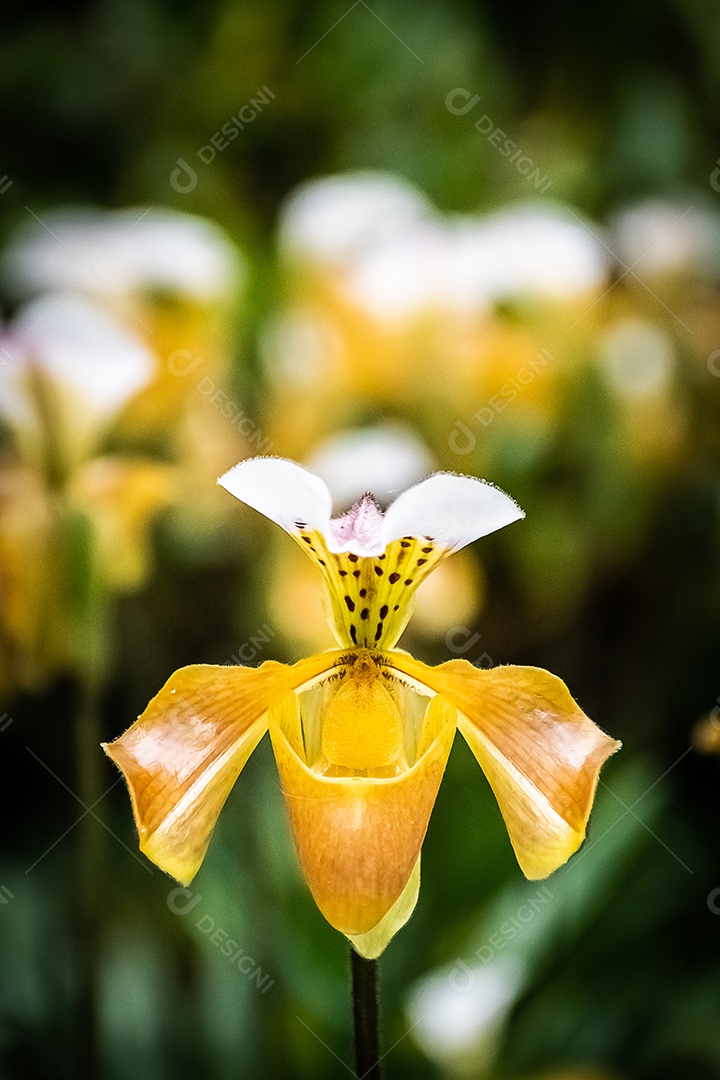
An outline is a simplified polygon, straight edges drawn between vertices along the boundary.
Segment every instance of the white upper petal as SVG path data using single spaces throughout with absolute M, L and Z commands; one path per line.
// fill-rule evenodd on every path
M 241 501 L 255 509 L 290 533 L 297 535 L 303 527 L 322 532 L 329 550 L 336 553 L 349 551 L 361 556 L 380 555 L 389 543 L 405 536 L 428 537 L 451 550 L 458 550 L 476 539 L 524 517 L 524 513 L 509 496 L 485 481 L 451 474 L 438 473 L 405 492 L 391 505 L 384 517 L 371 500 L 365 500 L 342 518 L 331 521 L 331 496 L 325 484 L 320 478 L 292 461 L 268 457 L 243 460 L 219 479 L 218 483 Z
M 438 473 L 405 492 L 389 507 L 384 520 L 384 544 L 405 536 L 430 537 L 439 544 L 458 550 L 477 539 L 524 517 L 524 513 L 511 498 L 488 482 L 473 478 L 444 473 Z
M 325 484 L 321 479 L 295 463 L 284 459 L 267 457 L 249 459 L 241 462 L 219 478 L 218 483 L 240 500 L 255 509 L 290 533 L 297 534 L 299 530 L 298 521 L 311 529 L 316 529 L 327 535 L 329 531 L 331 508 L 331 496 Z
M 448 300 L 447 274 L 448 269 L 449 238 L 446 230 L 438 224 L 421 222 L 399 235 L 373 245 L 358 257 L 349 274 L 347 290 L 353 301 L 373 318 L 391 323 L 409 319 Z

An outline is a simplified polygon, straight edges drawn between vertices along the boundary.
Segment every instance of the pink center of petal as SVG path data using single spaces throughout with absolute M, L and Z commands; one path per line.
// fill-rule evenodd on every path
M 352 551 L 359 555 L 371 555 L 381 553 L 384 549 L 382 529 L 384 515 L 371 494 L 366 494 L 354 504 L 350 511 L 341 517 L 330 521 L 330 533 L 339 551 Z

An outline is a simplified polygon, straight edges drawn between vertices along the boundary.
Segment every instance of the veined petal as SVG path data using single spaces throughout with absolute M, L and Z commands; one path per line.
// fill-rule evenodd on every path
M 447 697 L 460 712 L 459 727 L 486 775 L 498 801 L 519 865 L 529 879 L 547 877 L 575 852 L 584 838 L 601 766 L 622 745 L 605 734 L 580 709 L 561 679 L 540 668 L 506 666 L 488 670 L 478 669 L 465 660 L 454 660 L 431 669 L 402 652 L 393 652 L 392 663 L 400 671 Z
M 299 859 L 306 879 L 320 911 L 332 926 L 354 939 L 371 931 L 387 916 L 404 891 L 413 873 L 453 740 L 457 715 L 456 710 L 434 707 L 443 722 L 429 721 L 434 738 L 414 766 L 394 777 L 330 776 L 315 772 L 305 764 L 301 750 L 300 717 L 294 695 L 285 695 L 273 703 L 269 715 L 270 731 Z
M 403 537 L 426 537 L 449 552 L 458 550 L 477 539 L 524 517 L 523 511 L 509 496 L 486 481 L 447 473 L 438 473 L 401 494 L 389 507 L 384 520 L 384 540 L 386 545 Z
M 301 529 L 317 530 L 323 534 L 328 531 L 331 511 L 331 496 L 324 482 L 318 477 L 291 461 L 278 458 L 267 457 L 243 460 L 218 479 L 218 483 L 238 499 L 281 526 L 286 531 L 297 538 Z
M 322 653 L 290 667 L 270 660 L 256 669 L 230 666 L 194 665 L 177 670 L 136 721 L 118 740 L 102 746 L 123 772 L 129 788 L 142 851 L 162 869 L 186 885 L 192 880 L 202 861 L 220 811 L 240 771 L 267 728 L 267 706 L 272 695 L 298 687 L 328 668 L 329 660 Z

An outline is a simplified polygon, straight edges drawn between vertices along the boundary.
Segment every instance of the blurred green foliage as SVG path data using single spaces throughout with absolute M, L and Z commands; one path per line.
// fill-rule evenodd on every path
M 115 206 L 158 204 L 208 217 L 223 227 L 250 257 L 249 298 L 234 353 L 233 385 L 258 417 L 269 409 L 258 340 L 260 328 L 286 296 L 275 258 L 275 223 L 283 197 L 309 177 L 359 168 L 386 168 L 419 185 L 443 212 L 485 212 L 528 195 L 524 179 L 473 128 L 475 117 L 450 115 L 444 98 L 456 86 L 481 96 L 481 108 L 553 176 L 552 194 L 604 222 L 626 201 L 657 194 L 720 201 L 709 180 L 720 152 L 720 7 L 709 2 L 512 5 L 495 2 L 315 4 L 109 0 L 64 5 L 34 2 L 6 13 L 0 52 L 1 172 L 13 181 L 0 197 L 0 234 L 5 240 L 34 211 L 73 202 Z M 720 874 L 717 809 L 718 761 L 691 746 L 693 724 L 712 710 L 720 693 L 719 380 L 706 377 L 703 350 L 656 308 L 687 363 L 677 393 L 686 402 L 690 436 L 672 459 L 647 467 L 632 458 L 634 434 L 618 435 L 617 404 L 591 368 L 568 378 L 550 433 L 517 432 L 499 420 L 461 463 L 447 448 L 448 415 L 426 400 L 410 416 L 442 468 L 484 472 L 523 504 L 528 522 L 479 544 L 489 588 L 477 648 L 498 663 L 538 664 L 560 674 L 591 717 L 625 744 L 605 771 L 586 849 L 547 883 L 553 899 L 511 945 L 530 973 L 500 1035 L 498 1052 L 463 1075 L 580 1080 L 591 1067 L 608 1080 L 715 1080 L 720 1077 Z M 101 913 L 99 1008 L 103 1074 L 113 1080 L 339 1076 L 350 1059 L 346 942 L 321 919 L 298 871 L 268 741 L 249 762 L 222 816 L 187 914 L 173 910 L 173 883 L 138 855 L 125 792 L 116 784 L 96 810 L 109 831 L 96 899 Z M 81 806 L 75 798 L 73 726 L 79 687 L 69 676 L 0 703 L 2 790 L 7 800 L 0 900 L 0 1076 L 5 1080 L 77 1078 L 78 936 L 83 930 L 74 887 Z M 209 536 L 184 534 L 165 519 L 155 528 L 155 572 L 142 591 L 114 605 L 107 684 L 101 694 L 103 738 L 116 736 L 181 663 L 224 662 L 268 620 L 268 534 L 246 515 Z M 521 878 L 492 796 L 467 748 L 457 740 L 423 851 L 423 883 L 418 910 L 382 959 L 387 1076 L 419 1078 L 457 1075 L 428 1058 L 409 1029 L 408 993 L 428 972 L 467 962 L 538 889 Z M 206 167 L 197 150 L 265 86 L 274 100 Z M 210 942 L 209 926 L 225 928 L 273 982 L 264 993 Z M 720 291 L 716 281 L 679 293 L 680 310 L 717 310 Z M 169 184 L 178 158 L 194 162 L 199 183 L 185 195 Z M 260 658 L 295 659 L 293 638 L 278 634 Z M 422 657 L 436 663 L 448 655 L 442 637 Z M 116 778 L 105 762 L 102 791 Z M 653 303 L 637 287 L 632 304 Z

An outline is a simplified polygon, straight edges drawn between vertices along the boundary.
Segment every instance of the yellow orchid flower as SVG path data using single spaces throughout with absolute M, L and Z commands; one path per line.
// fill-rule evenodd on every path
M 340 647 L 287 665 L 268 660 L 257 668 L 199 665 L 178 669 L 127 732 L 105 748 L 128 781 L 142 851 L 160 867 L 186 885 L 199 869 L 222 806 L 254 747 L 269 729 L 301 867 L 320 911 L 365 957 L 376 957 L 411 914 L 418 896 L 420 850 L 457 727 L 484 770 L 498 801 L 520 866 L 528 878 L 545 877 L 566 861 L 583 840 L 601 765 L 619 746 L 583 713 L 559 678 L 533 667 L 500 667 L 484 671 L 461 659 L 430 668 L 396 646 L 409 618 L 415 590 L 442 559 L 475 540 L 524 516 L 512 499 L 486 481 L 440 472 L 405 492 L 383 514 L 370 494 L 362 497 L 348 513 L 333 520 L 329 490 L 319 478 L 289 460 L 258 458 L 241 462 L 218 481 L 225 489 L 284 528 L 318 565 L 325 579 L 333 629 Z
M 150 556 L 150 527 L 156 514 L 175 499 L 175 467 L 169 463 L 111 450 L 107 443 L 121 413 L 153 377 L 154 357 L 148 348 L 91 298 L 69 294 L 42 297 L 25 306 L 0 336 L 0 423 L 12 438 L 0 461 L 0 678 L 0 689 L 6 693 L 17 687 L 36 687 L 45 676 L 91 664 L 87 636 L 98 642 L 97 626 L 80 634 L 80 622 L 96 616 L 105 594 L 140 587 L 147 573 Z M 73 593 L 72 576 L 95 584 L 83 589 L 81 602 Z

